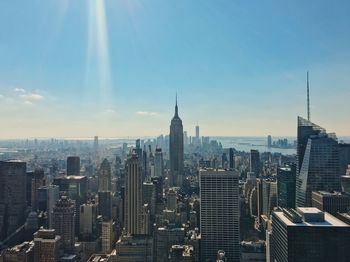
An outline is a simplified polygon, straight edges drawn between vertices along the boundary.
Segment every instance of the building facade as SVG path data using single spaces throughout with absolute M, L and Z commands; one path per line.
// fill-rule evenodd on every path
M 134 235 L 135 234 L 142 234 L 142 205 L 142 185 L 143 187 L 142 178 L 141 165 L 139 160 L 137 154 L 133 153 L 131 157 L 127 161 L 127 169 L 125 191 L 125 228 L 128 234 Z
M 21 161 L 11 160 L 13 161 L 0 161 L 0 241 L 2 241 L 12 234 L 14 232 L 23 224 L 25 220 L 26 198 L 26 163 Z
M 268 254 L 270 254 L 270 261 L 286 262 L 290 261 L 297 262 L 318 262 L 327 261 L 342 262 L 348 261 L 350 254 L 350 250 L 348 247 L 348 242 L 350 239 L 350 226 L 329 214 L 321 211 L 316 208 L 297 208 L 297 210 L 291 209 L 284 209 L 281 211 L 274 211 L 272 215 L 272 232 L 270 237 Z
M 201 205 L 200 214 L 201 248 L 201 261 L 206 261 L 206 259 L 210 259 L 214 260 L 216 258 L 218 250 L 223 250 L 226 252 L 227 262 L 239 261 L 240 257 L 240 239 L 239 190 L 239 178 L 238 173 L 231 171 L 217 170 L 219 171 L 209 170 L 202 170 L 200 173 L 200 193 Z

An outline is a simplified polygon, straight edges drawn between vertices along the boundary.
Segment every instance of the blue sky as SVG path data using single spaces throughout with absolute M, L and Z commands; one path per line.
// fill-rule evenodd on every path
M 34 0 L 28 1 L 0 1 L 0 96 L 1 138 L 30 137 L 91 137 L 95 134 L 104 137 L 150 136 L 168 132 L 173 111 L 176 91 L 179 98 L 179 109 L 185 128 L 191 136 L 194 132 L 194 126 L 199 123 L 202 135 L 296 135 L 296 115 L 306 115 L 305 94 L 306 71 L 310 70 L 311 106 L 311 116 L 313 121 L 340 135 L 350 135 L 349 107 L 350 95 L 350 5 L 349 1 L 271 1 L 217 1 L 111 0 Z

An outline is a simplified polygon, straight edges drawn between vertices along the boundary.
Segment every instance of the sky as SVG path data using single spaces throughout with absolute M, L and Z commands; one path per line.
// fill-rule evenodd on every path
M 340 136 L 350 135 L 350 32 L 350 1 L 300 0 L 286 1 L 178 0 L 174 1 L 154 0 L 1 0 L 0 5 L 0 138 L 87 138 L 96 135 L 102 137 L 155 136 L 168 133 L 171 119 L 174 113 L 175 95 L 178 95 L 179 114 L 189 135 L 193 135 L 196 123 L 201 127 L 201 135 L 218 136 L 295 136 L 297 115 L 306 116 L 306 72 L 310 71 L 311 120 Z

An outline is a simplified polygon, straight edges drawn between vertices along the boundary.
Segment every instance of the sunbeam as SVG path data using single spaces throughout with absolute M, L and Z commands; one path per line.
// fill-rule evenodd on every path
M 88 36 L 86 66 L 86 76 L 85 80 L 88 87 L 91 77 L 90 79 L 91 68 L 97 68 L 97 80 L 99 92 L 99 98 L 98 105 L 101 110 L 104 108 L 109 107 L 111 102 L 110 99 L 111 95 L 110 94 L 112 87 L 111 69 L 110 68 L 109 56 L 108 37 L 105 8 L 105 4 L 104 0 L 89 0 L 88 25 Z M 96 65 L 92 64 L 96 61 Z

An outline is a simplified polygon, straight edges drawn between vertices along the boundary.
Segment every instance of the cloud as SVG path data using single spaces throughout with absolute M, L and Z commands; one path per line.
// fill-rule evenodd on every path
M 36 93 L 29 93 L 27 94 L 23 94 L 19 96 L 27 100 L 28 101 L 39 101 L 44 100 L 44 96 L 41 95 Z
M 136 114 L 140 116 L 155 116 L 160 114 L 157 112 L 140 111 L 137 111 Z
M 27 101 L 24 102 L 25 105 L 33 105 L 33 103 L 32 102 L 27 100 Z
M 25 93 L 26 92 L 25 89 L 21 88 L 14 88 L 14 91 L 20 93 Z
M 113 109 L 107 109 L 103 112 L 106 113 L 115 113 L 117 112 Z
M 3 98 L 5 97 L 1 94 L 0 95 L 0 99 Z

